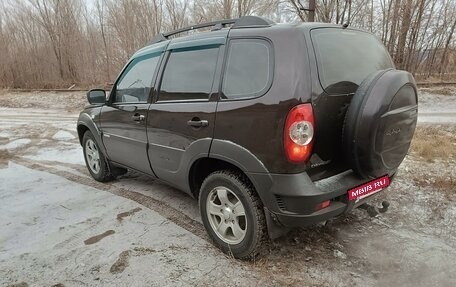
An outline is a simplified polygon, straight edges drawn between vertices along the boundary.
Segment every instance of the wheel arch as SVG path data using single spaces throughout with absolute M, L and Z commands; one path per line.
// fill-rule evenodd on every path
M 257 194 L 263 203 L 269 202 L 271 195 L 267 193 L 272 185 L 272 180 L 267 169 L 259 159 L 247 149 L 235 143 L 228 141 L 214 139 L 211 145 L 210 152 L 207 157 L 201 157 L 193 161 L 189 168 L 188 177 L 188 182 L 191 194 L 196 198 L 198 198 L 200 187 L 205 178 L 212 172 L 225 169 L 237 171 L 243 174 L 253 186 Z
M 239 167 L 232 163 L 228 161 L 223 160 L 216 158 L 207 157 L 199 158 L 193 162 L 189 170 L 188 176 L 188 180 L 191 193 L 195 198 L 198 198 L 200 188 L 205 178 L 210 174 L 216 171 L 223 170 L 231 170 L 242 173 L 248 178 L 248 176 Z
M 82 140 L 83 142 L 83 137 L 85 133 L 85 132 L 91 130 L 84 124 L 78 124 L 77 129 L 78 136 L 80 144 L 82 145 L 83 144 Z
M 79 117 L 77 124 L 77 130 L 80 144 L 82 145 L 83 137 L 86 132 L 89 131 L 91 132 L 97 142 L 98 145 L 105 156 L 107 157 L 107 155 L 106 150 L 101 138 L 102 134 L 101 132 L 88 114 L 82 113 Z

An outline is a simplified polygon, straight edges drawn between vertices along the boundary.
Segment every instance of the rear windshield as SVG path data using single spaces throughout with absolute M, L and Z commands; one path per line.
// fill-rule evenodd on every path
M 372 72 L 395 67 L 388 53 L 380 41 L 372 35 L 368 33 L 338 28 L 323 28 L 311 30 L 311 36 L 317 60 L 320 81 L 323 87 L 328 93 L 351 92 Z

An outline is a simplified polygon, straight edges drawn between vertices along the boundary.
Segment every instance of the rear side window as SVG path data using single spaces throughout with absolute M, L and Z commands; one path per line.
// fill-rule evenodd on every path
M 115 97 L 113 101 L 116 103 L 147 102 L 152 86 L 152 81 L 155 70 L 156 70 L 161 53 L 156 53 L 154 54 L 142 56 L 132 60 L 117 83 Z
M 223 98 L 228 99 L 236 99 L 240 98 L 260 96 L 268 89 L 272 79 L 273 66 L 272 57 L 272 50 L 270 45 L 267 41 L 258 39 L 234 39 L 230 41 L 223 82 L 222 87 Z
M 320 81 L 323 87 L 327 92 L 336 91 L 340 91 L 342 86 L 358 86 L 367 76 L 373 72 L 394 67 L 391 59 L 387 51 L 379 40 L 369 33 L 344 29 L 334 28 L 323 28 L 311 30 L 311 36 L 317 60 Z
M 185 49 L 173 50 L 169 56 L 163 76 L 158 101 L 164 101 L 187 100 L 197 100 L 208 99 L 211 91 L 217 62 L 219 47 L 211 48 Z

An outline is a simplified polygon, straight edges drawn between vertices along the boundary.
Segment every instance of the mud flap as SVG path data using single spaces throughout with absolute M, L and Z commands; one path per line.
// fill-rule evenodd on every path
M 280 224 L 272 213 L 265 207 L 264 208 L 264 212 L 265 214 L 267 227 L 268 231 L 268 235 L 271 240 L 274 240 L 279 238 L 287 234 L 291 229 L 292 228 L 285 227 Z

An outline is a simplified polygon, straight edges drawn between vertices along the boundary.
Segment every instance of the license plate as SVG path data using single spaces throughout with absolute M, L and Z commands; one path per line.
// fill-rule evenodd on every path
M 358 200 L 364 198 L 373 194 L 380 191 L 388 186 L 389 186 L 390 182 L 389 177 L 386 175 L 381 177 L 361 185 L 357 187 L 353 188 L 348 191 L 349 200 Z

